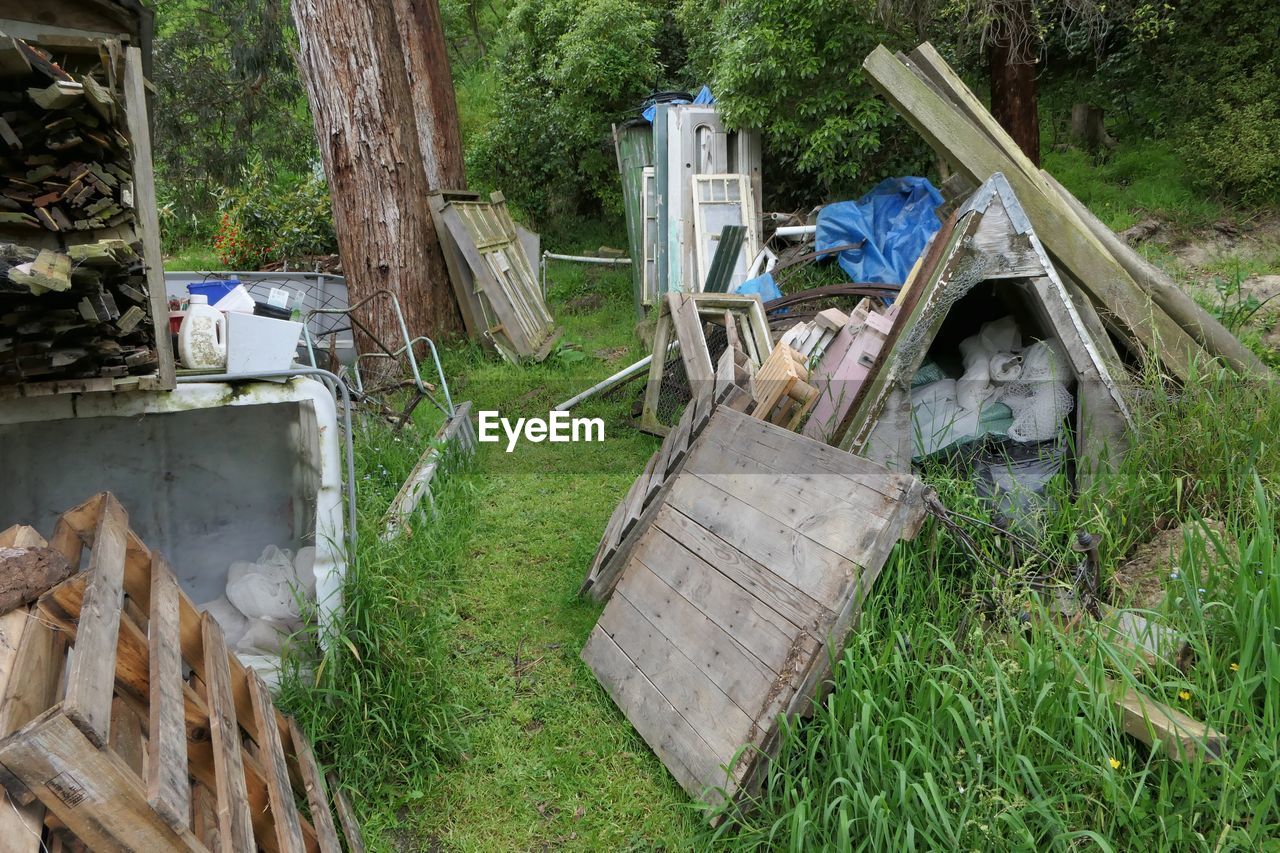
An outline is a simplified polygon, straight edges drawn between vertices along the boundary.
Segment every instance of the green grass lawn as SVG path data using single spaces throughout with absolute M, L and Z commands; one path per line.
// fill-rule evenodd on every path
M 964 849 L 1021 847 L 1125 849 L 1261 849 L 1280 834 L 1280 804 L 1271 782 L 1280 772 L 1280 647 L 1271 635 L 1280 621 L 1280 567 L 1274 534 L 1280 495 L 1280 406 L 1272 392 L 1208 376 L 1174 397 L 1152 388 L 1141 409 L 1141 437 L 1121 472 L 1073 499 L 1060 487 L 1042 546 L 1062 555 L 1077 526 L 1101 531 L 1107 571 L 1155 531 L 1208 516 L 1226 523 L 1227 542 L 1199 546 L 1168 585 L 1170 598 L 1159 616 L 1190 638 L 1198 664 L 1187 673 L 1150 669 L 1117 673 L 1113 648 L 1093 633 L 1070 639 L 1048 624 L 1027 631 L 1008 621 L 1010 601 L 1030 606 L 1014 581 L 970 560 L 954 539 L 932 525 L 888 562 L 862 622 L 836 666 L 834 691 L 811 720 L 788 730 L 754 812 L 714 833 L 577 657 L 601 608 L 576 596 L 606 520 L 658 442 L 631 426 L 631 407 L 641 383 L 582 405 L 575 413 L 605 420 L 606 441 L 596 444 L 484 444 L 470 461 L 451 460 L 435 489 L 437 514 L 389 544 L 378 541 L 378 521 L 442 419 L 424 404 L 403 434 L 366 419 L 356 437 L 361 543 L 348 575 L 344 612 L 317 667 L 290 678 L 281 701 L 298 715 L 352 795 L 376 850 L 607 849 Z M 559 264 L 551 270 L 550 304 L 566 335 L 544 364 L 517 367 L 494 360 L 472 345 L 450 345 L 444 355 L 453 397 L 511 418 L 536 415 L 641 357 L 627 273 Z M 1105 670 L 1219 728 L 1233 744 L 1228 762 L 1180 765 L 1134 745 L 1096 691 L 1075 685 L 1071 672 L 1096 680 Z M 970 486 L 937 480 L 950 506 L 981 515 Z M 979 600 L 994 590 L 1006 610 L 971 622 Z M 1008 543 L 979 530 L 982 554 L 1007 555 Z

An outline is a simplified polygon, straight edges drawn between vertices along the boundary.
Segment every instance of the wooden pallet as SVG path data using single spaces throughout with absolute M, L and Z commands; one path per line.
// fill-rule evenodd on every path
M 779 344 L 773 350 L 750 381 L 751 395 L 755 404 L 752 414 L 759 419 L 795 430 L 813 406 L 818 396 L 817 389 L 809 383 L 809 372 L 805 357 L 789 345 Z
M 41 824 L 51 839 L 68 832 L 90 849 L 166 851 L 341 851 L 325 783 L 308 742 L 295 722 L 276 711 L 265 683 L 228 651 L 218 622 L 196 610 L 163 555 L 148 548 L 130 528 L 127 513 L 111 493 L 101 493 L 60 516 L 50 544 L 78 568 L 88 548 L 85 568 L 43 595 L 33 609 L 7 614 L 7 627 L 19 631 L 19 641 L 0 648 L 0 777 L 14 807 L 0 812 L 0 834 L 5 850 L 39 850 Z M 351 850 L 362 850 L 357 827 L 344 825 Z

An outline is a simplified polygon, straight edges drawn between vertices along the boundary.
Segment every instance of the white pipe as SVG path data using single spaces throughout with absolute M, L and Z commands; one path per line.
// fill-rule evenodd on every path
M 575 396 L 553 407 L 553 411 L 567 411 L 589 398 L 623 383 L 643 373 L 651 365 L 653 357 L 651 353 L 637 362 L 621 370 Z M 673 341 L 667 348 L 668 353 L 678 346 L 679 341 Z
M 567 261 L 592 264 L 599 264 L 620 266 L 625 265 L 630 265 L 632 262 L 630 258 L 607 258 L 584 256 L 577 256 L 557 254 L 548 252 L 544 252 L 542 257 L 546 259 Z
M 802 225 L 800 226 L 781 226 L 775 229 L 774 234 L 780 237 L 802 237 L 812 235 L 816 233 L 816 225 Z

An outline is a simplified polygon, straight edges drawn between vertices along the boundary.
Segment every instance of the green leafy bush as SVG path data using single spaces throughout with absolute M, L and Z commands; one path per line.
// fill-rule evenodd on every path
M 684 0 L 680 13 L 690 44 L 699 44 L 690 57 L 697 70 L 708 74 L 723 115 L 732 127 L 762 127 L 774 192 L 792 190 L 798 199 L 814 200 L 815 194 L 845 196 L 865 190 L 871 182 L 891 174 L 919 173 L 929 164 L 926 146 L 864 80 L 861 61 L 878 43 L 905 46 L 877 17 L 874 0 L 730 0 L 722 5 L 708 0 Z
M 1183 146 L 1199 182 L 1219 193 L 1237 196 L 1246 203 L 1262 204 L 1280 197 L 1280 77 L 1262 72 L 1229 81 L 1219 89 L 1217 98 L 1205 106 L 1203 113 L 1191 121 Z
M 220 215 L 218 232 L 214 238 L 214 247 L 225 266 L 238 269 L 256 269 L 271 261 L 291 261 L 314 255 L 335 253 L 337 249 L 327 185 L 323 177 L 313 172 L 302 175 L 272 174 L 263 160 L 256 158 L 244 168 L 242 182 L 238 187 L 221 189 L 218 193 Z
M 634 111 L 662 74 L 655 40 L 660 28 L 661 6 L 636 0 L 522 0 L 514 5 L 503 33 L 498 71 L 501 82 L 492 126 L 476 138 L 468 156 L 468 170 L 482 183 L 500 188 L 515 205 L 538 222 L 562 214 L 604 209 L 617 212 L 620 206 L 615 159 L 609 133 L 610 123 Z

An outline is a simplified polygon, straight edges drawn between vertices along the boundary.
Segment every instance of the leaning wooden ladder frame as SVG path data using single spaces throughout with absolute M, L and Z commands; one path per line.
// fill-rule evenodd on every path
M 195 609 L 163 555 L 148 548 L 130 528 L 126 511 L 110 493 L 101 493 L 59 517 L 50 545 L 78 569 L 84 548 L 90 549 L 86 568 L 44 594 L 35 606 L 3 616 L 11 644 L 0 651 L 0 777 L 11 803 L 0 803 L 0 835 L 7 850 L 40 850 L 42 824 L 54 832 L 69 832 L 91 849 L 166 851 L 341 851 L 326 787 L 308 741 L 295 722 L 276 711 L 264 681 L 229 653 L 217 621 Z M 349 850 L 365 849 L 345 798 L 335 790 L 335 803 Z

